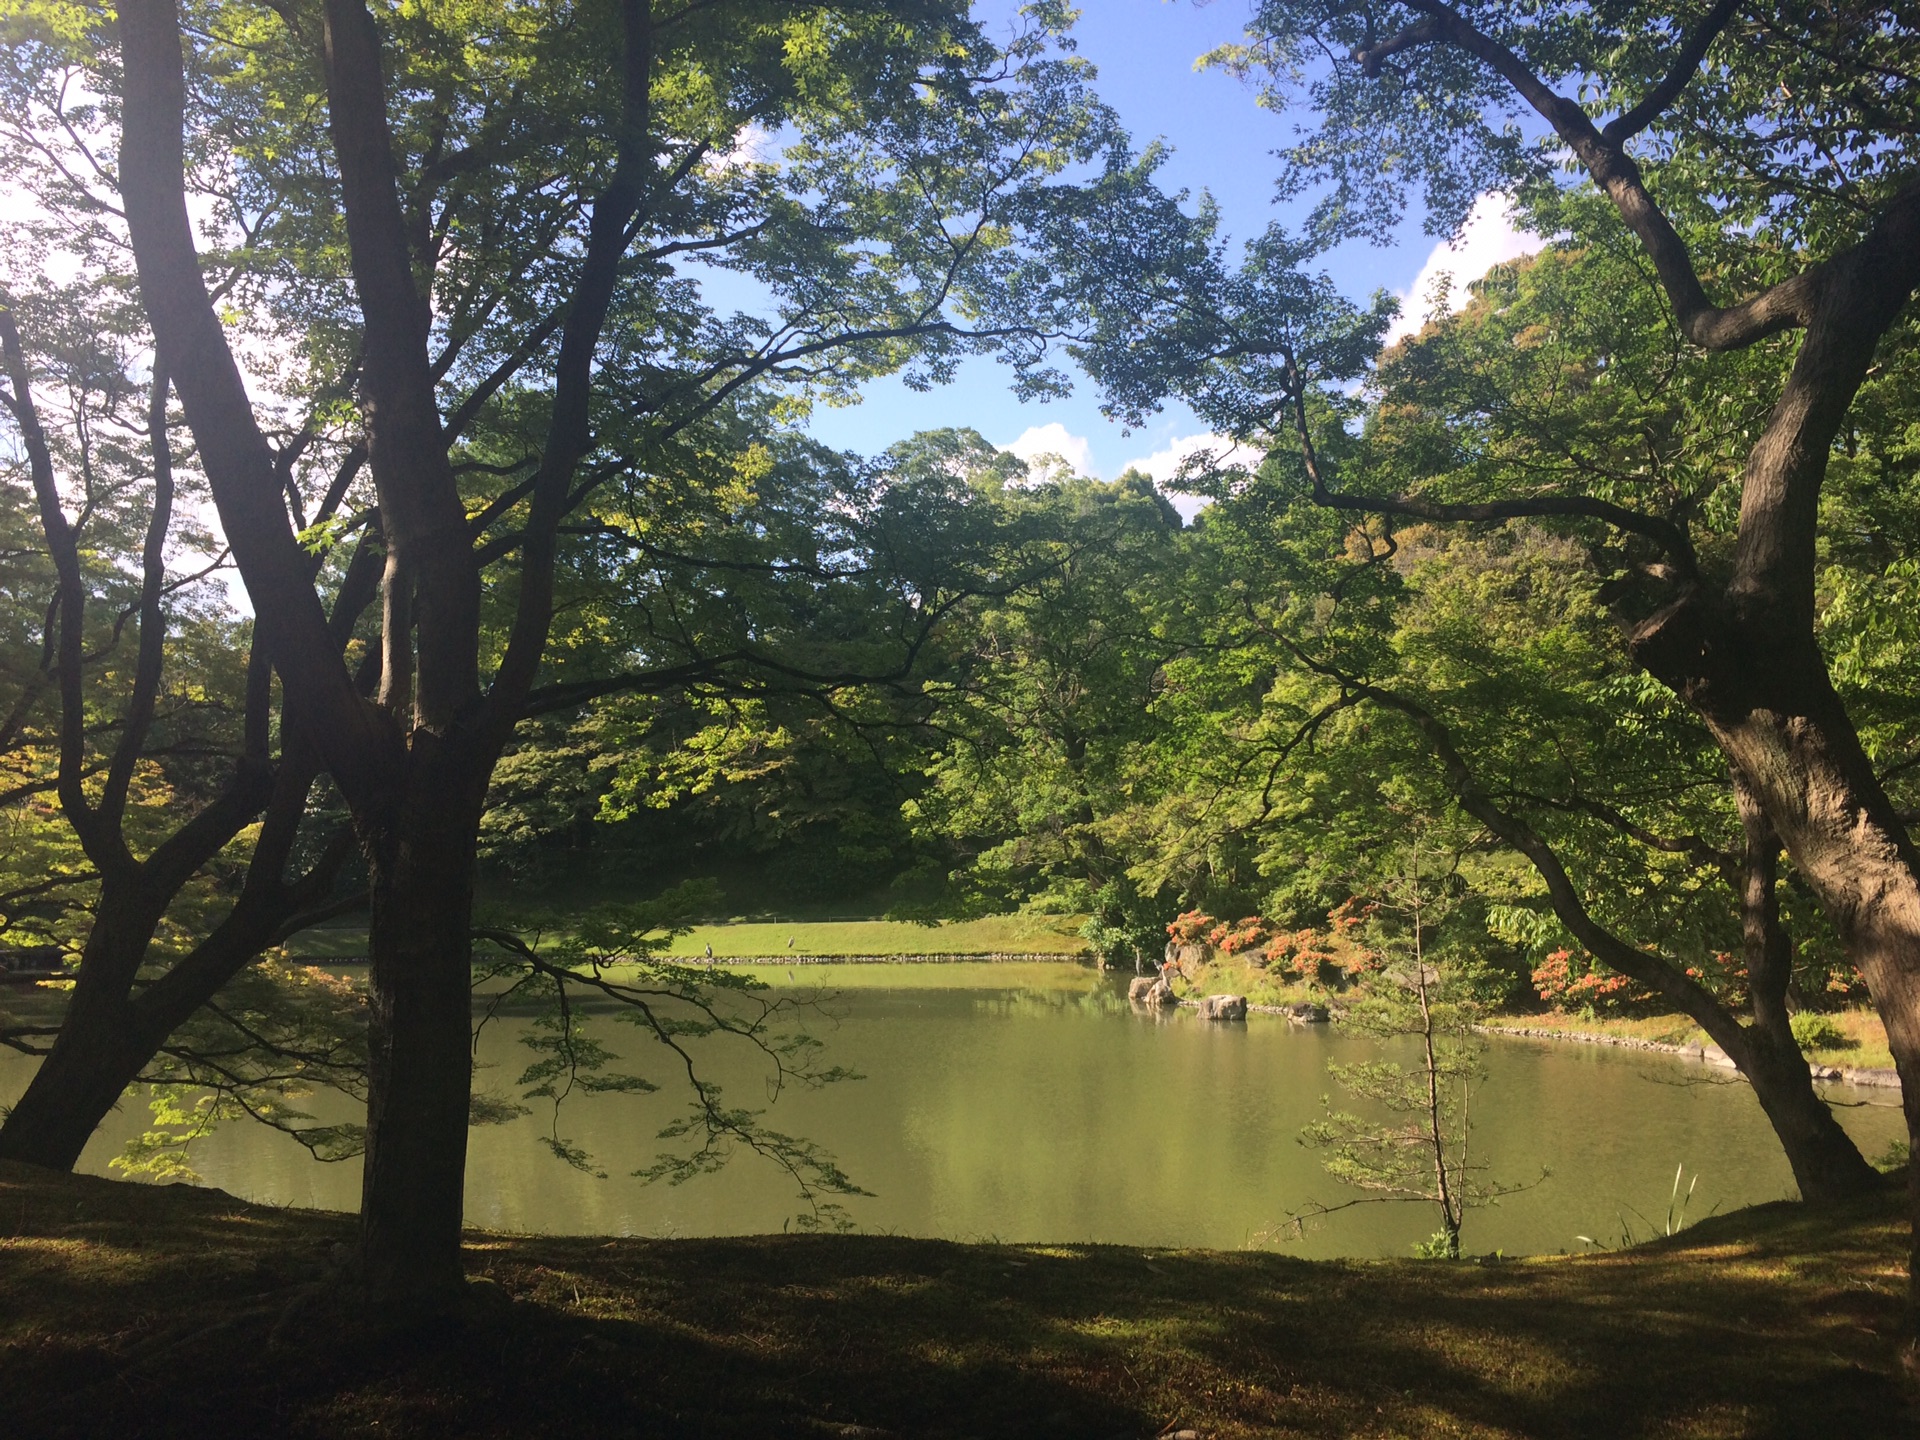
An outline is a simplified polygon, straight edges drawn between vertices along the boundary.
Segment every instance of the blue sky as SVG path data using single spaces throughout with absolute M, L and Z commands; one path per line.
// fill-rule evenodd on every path
M 1162 173 L 1163 185 L 1211 193 L 1221 209 L 1224 228 L 1236 243 L 1255 236 L 1274 218 L 1292 225 L 1305 205 L 1273 203 L 1274 150 L 1288 142 L 1295 120 L 1258 107 L 1251 88 L 1220 71 L 1196 71 L 1195 59 L 1222 43 L 1239 38 L 1251 0 L 1085 0 L 1074 32 L 1081 53 L 1098 68 L 1098 93 L 1119 112 L 1138 146 L 1159 137 L 1174 149 Z M 968 364 L 953 385 L 920 395 L 894 380 L 870 386 L 862 405 L 816 412 L 811 429 L 834 446 L 872 453 L 920 429 L 971 425 L 994 443 L 1025 453 L 1052 448 L 1086 472 L 1113 479 L 1132 461 L 1152 460 L 1146 468 L 1165 479 L 1185 446 L 1204 444 L 1205 427 L 1184 407 L 1172 406 L 1130 435 L 1101 415 L 1093 388 L 1083 383 L 1067 401 L 1022 404 L 1008 391 L 1006 370 L 986 359 Z M 1503 207 L 1491 200 L 1480 206 L 1458 253 L 1447 253 L 1410 218 L 1392 249 L 1352 244 L 1328 256 L 1324 266 L 1342 290 L 1360 299 L 1381 288 L 1417 299 L 1436 269 L 1446 269 L 1462 284 L 1525 246 L 1504 219 Z M 980 0 L 974 11 L 1001 34 L 1013 22 L 1020 0 Z

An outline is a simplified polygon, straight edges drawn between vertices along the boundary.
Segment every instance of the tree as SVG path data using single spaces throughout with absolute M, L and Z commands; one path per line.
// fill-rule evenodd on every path
M 45 779 L 14 789 L 15 804 L 50 787 L 83 864 L 44 872 L 14 903 L 60 901 L 71 917 L 42 931 L 77 949 L 68 1004 L 57 1024 L 18 1023 L 0 1032 L 7 1043 L 43 1058 L 29 1086 L 0 1124 L 0 1157 L 68 1168 L 130 1083 L 181 1067 L 224 1092 L 286 1088 L 312 1067 L 336 1073 L 340 1063 L 285 1050 L 266 1072 L 241 1023 L 197 1047 L 176 1032 L 263 950 L 323 916 L 350 848 L 344 831 L 317 837 L 303 825 L 318 768 L 308 746 L 273 755 L 273 698 L 263 655 L 249 658 L 221 623 L 180 602 L 200 575 L 168 576 L 167 551 L 179 539 L 164 376 L 154 377 L 144 397 L 113 350 L 110 317 L 39 310 L 50 331 L 82 335 L 87 318 L 106 323 L 105 333 L 42 359 L 55 374 L 37 376 L 20 335 L 16 304 L 0 300 L 0 349 L 7 381 L 0 397 L 19 431 L 38 517 L 38 543 L 53 571 L 40 668 L 25 679 L 13 707 L 12 730 L 29 738 L 49 691 L 55 708 Z M 68 424 L 55 436 L 43 426 L 35 380 L 57 379 L 69 400 Z M 306 1135 L 315 1145 L 337 1145 L 337 1132 Z M 130 622 L 135 644 L 130 658 L 120 637 Z M 157 1072 L 151 1064 L 172 1040 L 172 1054 Z M 185 814 L 178 824 L 156 823 L 162 811 Z
M 1155 706 L 1166 663 L 1186 650 L 1200 627 L 1192 611 L 1205 604 L 1191 589 L 1193 547 L 1170 503 L 1138 472 L 1104 484 L 1035 462 L 1032 473 L 970 432 L 927 437 L 925 461 L 960 465 L 1035 532 L 1031 582 L 969 607 L 944 636 L 941 669 L 926 686 L 938 742 L 927 766 L 930 782 L 908 811 L 919 834 L 948 846 L 958 863 L 951 899 L 963 908 L 989 912 L 1041 896 L 1072 911 L 1089 907 L 1096 891 L 1107 891 L 1106 911 L 1119 904 L 1129 862 L 1106 829 L 1140 776 L 1129 765 L 1157 724 Z
M 1120 137 L 1051 42 L 1063 15 L 1042 4 L 1032 32 L 1002 53 L 946 3 L 735 4 L 375 15 L 354 0 L 283 9 L 276 22 L 215 5 L 188 40 L 172 0 L 134 0 L 117 17 L 122 76 L 99 77 L 121 106 L 119 189 L 145 307 L 293 717 L 345 796 L 370 871 L 373 1014 L 362 1256 L 373 1293 L 433 1305 L 455 1293 L 468 1094 L 471 873 L 488 780 L 517 723 L 533 709 L 588 694 L 540 691 L 568 518 L 609 494 L 673 487 L 672 440 L 757 385 L 787 384 L 804 400 L 909 364 L 937 380 L 965 353 L 1004 350 L 1034 390 L 1051 386 L 1044 342 L 1062 323 L 1055 290 L 1024 238 L 1051 210 L 1062 170 L 1115 154 Z M 307 352 L 328 363 L 314 394 L 353 395 L 375 493 L 382 610 L 376 691 L 363 695 L 313 589 L 279 454 L 257 417 L 203 278 L 184 196 L 188 170 L 210 146 L 244 178 L 239 190 L 296 222 L 263 237 L 347 257 L 349 270 L 291 282 Z M 761 316 L 713 317 L 687 279 L 689 258 L 750 277 L 768 299 Z M 743 132 L 792 134 L 782 166 L 737 162 Z M 312 408 L 292 448 L 311 445 L 339 404 Z M 666 683 L 642 664 L 596 692 Z M 324 136 L 311 125 L 315 68 L 327 94 Z M 495 639 L 484 620 L 495 600 L 505 615 Z
M 1332 1111 L 1303 1130 L 1303 1143 L 1328 1151 L 1325 1167 L 1335 1179 L 1369 1193 L 1352 1203 L 1417 1203 L 1436 1207 L 1440 1228 L 1420 1251 L 1430 1258 L 1459 1259 L 1465 1214 L 1514 1188 L 1489 1185 L 1482 1177 L 1487 1165 L 1472 1153 L 1470 1103 L 1485 1044 L 1476 1034 L 1479 1009 L 1436 961 L 1430 936 L 1446 904 L 1446 872 L 1422 873 L 1423 858 L 1432 871 L 1443 860 L 1436 847 L 1422 852 L 1428 837 L 1420 834 L 1403 853 L 1403 866 L 1374 903 L 1374 948 L 1384 961 L 1339 1014 L 1339 1024 L 1386 1046 L 1410 1040 L 1415 1047 L 1414 1065 L 1382 1060 L 1329 1065 L 1329 1072 L 1342 1087 L 1385 1112 L 1385 1120 Z M 1381 911 L 1396 922 L 1383 934 Z M 1320 1215 L 1347 1207 L 1318 1207 Z
M 1455 229 L 1478 193 L 1509 189 L 1549 233 L 1580 216 L 1554 173 L 1562 152 L 1634 243 L 1643 278 L 1683 344 L 1716 354 L 1778 355 L 1772 406 L 1741 454 L 1726 548 L 1699 544 L 1700 493 L 1664 497 L 1657 485 L 1557 471 L 1494 475 L 1471 497 L 1436 487 L 1384 493 L 1346 487 L 1323 467 L 1310 478 L 1315 501 L 1343 512 L 1440 523 L 1482 523 L 1528 517 L 1589 538 L 1632 661 L 1694 711 L 1867 980 L 1903 1078 L 1909 1127 L 1920 1127 L 1920 860 L 1885 779 L 1837 689 L 1819 642 L 1819 558 L 1826 484 L 1876 367 L 1904 367 L 1911 352 L 1910 296 L 1920 279 L 1920 188 L 1911 172 L 1920 35 L 1907 14 L 1878 7 L 1789 6 L 1749 15 L 1730 2 L 1675 9 L 1653 5 L 1331 4 L 1269 0 L 1257 7 L 1248 40 L 1216 58 L 1262 83 L 1276 107 L 1303 90 L 1317 122 L 1284 156 L 1283 190 L 1324 187 L 1302 254 L 1350 235 L 1384 239 L 1419 187 L 1431 229 Z M 1280 437 L 1304 421 L 1310 388 L 1339 384 L 1362 369 L 1325 345 L 1288 281 L 1236 336 L 1232 322 L 1202 337 L 1212 362 L 1191 367 L 1188 388 L 1211 418 L 1238 434 Z M 1915 1226 L 1914 1298 L 1920 1315 L 1920 1169 L 1909 1171 Z
M 1506 939 L 1525 938 L 1537 956 L 1572 945 L 1697 1020 L 1751 1080 L 1808 1198 L 1840 1197 L 1880 1183 L 1814 1090 L 1788 1020 L 1796 969 L 1817 995 L 1835 966 L 1850 974 L 1820 917 L 1786 889 L 1776 846 L 1704 725 L 1669 692 L 1642 680 L 1607 616 L 1607 575 L 1591 573 L 1595 538 L 1517 519 L 1456 530 L 1398 517 L 1359 521 L 1315 502 L 1314 473 L 1378 493 L 1469 494 L 1573 475 L 1596 487 L 1627 482 L 1694 503 L 1694 532 L 1705 549 L 1732 518 L 1717 495 L 1748 416 L 1717 403 L 1717 360 L 1687 356 L 1651 307 L 1634 305 L 1619 249 L 1582 241 L 1489 278 L 1466 309 L 1384 357 L 1354 403 L 1297 406 L 1294 461 L 1281 449 L 1258 476 L 1219 483 L 1206 529 L 1240 608 L 1202 666 L 1174 666 L 1167 693 L 1192 700 L 1180 733 L 1186 797 L 1145 827 L 1163 866 L 1201 848 L 1254 847 L 1254 870 L 1285 882 L 1260 902 L 1268 914 L 1295 925 L 1344 897 L 1380 835 L 1398 828 L 1380 798 L 1412 784 L 1428 814 L 1457 802 L 1536 873 L 1532 883 L 1494 867 L 1475 876 Z M 1904 554 L 1904 531 L 1874 522 L 1875 466 L 1862 462 L 1834 495 L 1876 539 L 1858 555 L 1835 548 L 1823 584 L 1862 595 L 1887 553 Z M 1850 687 L 1871 704 L 1882 735 L 1904 749 L 1913 703 L 1882 680 Z M 1859 437 L 1859 462 L 1890 450 L 1906 423 L 1895 412 Z M 1226 679 L 1238 669 L 1263 677 L 1241 694 Z M 1742 356 L 1744 374 L 1759 382 L 1766 362 Z M 1863 598 L 1848 626 L 1884 610 Z M 1423 751 L 1442 764 L 1422 782 Z

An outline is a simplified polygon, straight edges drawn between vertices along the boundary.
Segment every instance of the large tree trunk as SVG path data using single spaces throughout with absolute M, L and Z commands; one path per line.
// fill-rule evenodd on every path
M 451 741 L 417 730 L 407 784 L 391 832 L 371 839 L 370 849 L 372 997 L 367 1143 L 362 1198 L 362 1262 L 365 1282 L 373 1295 L 417 1309 L 443 1308 L 461 1292 L 460 1236 L 471 1083 L 471 909 L 476 838 L 489 764 L 469 748 L 461 731 Z
M 1731 777 L 1744 833 L 1743 857 L 1739 875 L 1744 947 L 1752 1012 L 1751 1023 L 1740 1028 L 1741 1050 L 1736 1057 L 1781 1141 L 1804 1199 L 1815 1202 L 1837 1200 L 1880 1188 L 1884 1183 L 1812 1087 L 1809 1066 L 1792 1033 L 1787 996 L 1792 983 L 1793 945 L 1780 917 L 1778 861 L 1782 843 L 1767 814 L 1764 800 L 1737 768 Z
M 1750 1082 L 1787 1156 L 1802 1197 L 1809 1202 L 1828 1203 L 1884 1189 L 1885 1178 L 1869 1164 L 1812 1087 L 1807 1063 L 1789 1033 L 1784 1049 L 1775 1038 L 1749 1030 L 1750 1042 L 1739 1068 Z
M 1795 644 L 1774 625 L 1770 606 L 1714 604 L 1698 593 L 1650 621 L 1635 637 L 1635 658 L 1692 704 L 1760 801 L 1773 828 L 1818 899 L 1866 983 L 1884 1023 L 1901 1084 L 1911 1154 L 1920 1155 L 1920 855 L 1892 806 L 1810 639 Z M 1920 1168 L 1910 1161 L 1908 1177 L 1914 1230 L 1909 1297 L 1920 1315 Z
M 62 1170 L 72 1169 L 93 1133 L 155 1053 L 158 1041 L 151 1044 L 127 995 L 159 915 L 111 883 L 103 888 L 100 917 L 88 939 L 78 979 L 57 1037 L 26 1090 L 0 1127 L 0 1157 Z

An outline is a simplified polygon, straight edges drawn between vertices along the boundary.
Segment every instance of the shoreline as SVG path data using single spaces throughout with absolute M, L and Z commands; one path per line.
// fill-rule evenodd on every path
M 1710 1044 L 1681 1045 L 1601 1033 L 1497 1024 L 1478 1027 L 1484 1033 L 1527 1039 L 1563 1041 L 1653 1052 L 1691 1060 L 1738 1073 L 1731 1059 L 1719 1048 Z M 1890 1068 L 1830 1066 L 1808 1062 L 1815 1083 L 1846 1084 L 1856 1087 L 1901 1090 L 1898 1072 Z

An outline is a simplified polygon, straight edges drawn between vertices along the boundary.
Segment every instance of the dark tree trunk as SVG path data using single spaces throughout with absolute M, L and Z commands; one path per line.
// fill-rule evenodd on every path
M 139 974 L 167 904 L 190 872 L 185 860 L 175 866 L 161 865 L 157 882 L 142 867 L 104 881 L 72 996 L 54 1041 L 23 1095 L 0 1126 L 0 1157 L 67 1170 L 75 1164 L 95 1130 L 174 1032 L 229 981 L 327 895 L 350 851 L 350 836 L 340 831 L 312 870 L 289 884 L 282 877 L 313 773 L 312 766 L 289 761 L 277 776 L 242 892 L 227 915 L 197 947 L 145 984 Z M 230 795 L 189 824 L 205 826 L 202 846 L 230 838 L 255 808 L 248 792 L 261 788 L 262 771 L 243 773 Z
M 1750 1031 L 1751 1041 L 1739 1064 L 1781 1142 L 1804 1200 L 1822 1204 L 1885 1189 L 1886 1179 L 1870 1165 L 1811 1086 L 1808 1064 L 1789 1034 L 1783 1049 L 1775 1038 Z
M 152 1057 L 164 1034 L 150 1044 L 127 993 L 157 918 L 113 912 L 108 903 L 120 899 L 109 885 L 102 894 L 101 916 L 89 938 L 78 979 L 58 1035 L 27 1088 L 0 1127 L 0 1158 L 70 1171 L 96 1129 Z
M 476 838 L 489 763 L 464 747 L 462 731 L 450 742 L 418 730 L 409 767 L 409 781 L 391 832 L 370 842 L 371 924 L 371 995 L 368 1130 L 362 1201 L 362 1277 L 373 1295 L 418 1309 L 441 1308 L 461 1292 L 460 1236 L 471 1083 L 471 911 Z
M 470 909 L 478 825 L 491 768 L 522 715 L 551 622 L 557 529 L 574 501 L 572 477 L 591 446 L 592 365 L 640 204 L 655 177 L 649 136 L 653 38 L 650 0 L 623 3 L 616 166 L 591 203 L 587 241 L 558 343 L 550 426 L 521 536 L 518 604 L 492 686 L 482 695 L 479 675 L 480 563 L 447 450 L 427 348 L 430 310 L 414 276 L 432 257 L 411 254 L 387 119 L 378 27 L 363 0 L 326 0 L 323 39 L 329 110 L 354 278 L 366 330 L 359 388 L 387 558 L 380 706 L 364 703 L 311 588 L 312 571 L 289 523 L 273 461 L 201 275 L 184 197 L 183 132 L 185 89 L 177 0 L 125 0 L 118 11 L 125 68 L 121 182 L 144 301 L 160 352 L 168 358 L 222 520 L 287 699 L 345 796 L 370 864 L 372 973 L 368 1139 L 363 1194 L 362 1271 L 373 1294 L 419 1312 L 439 1309 L 461 1284 L 459 1245 L 471 1074 Z

